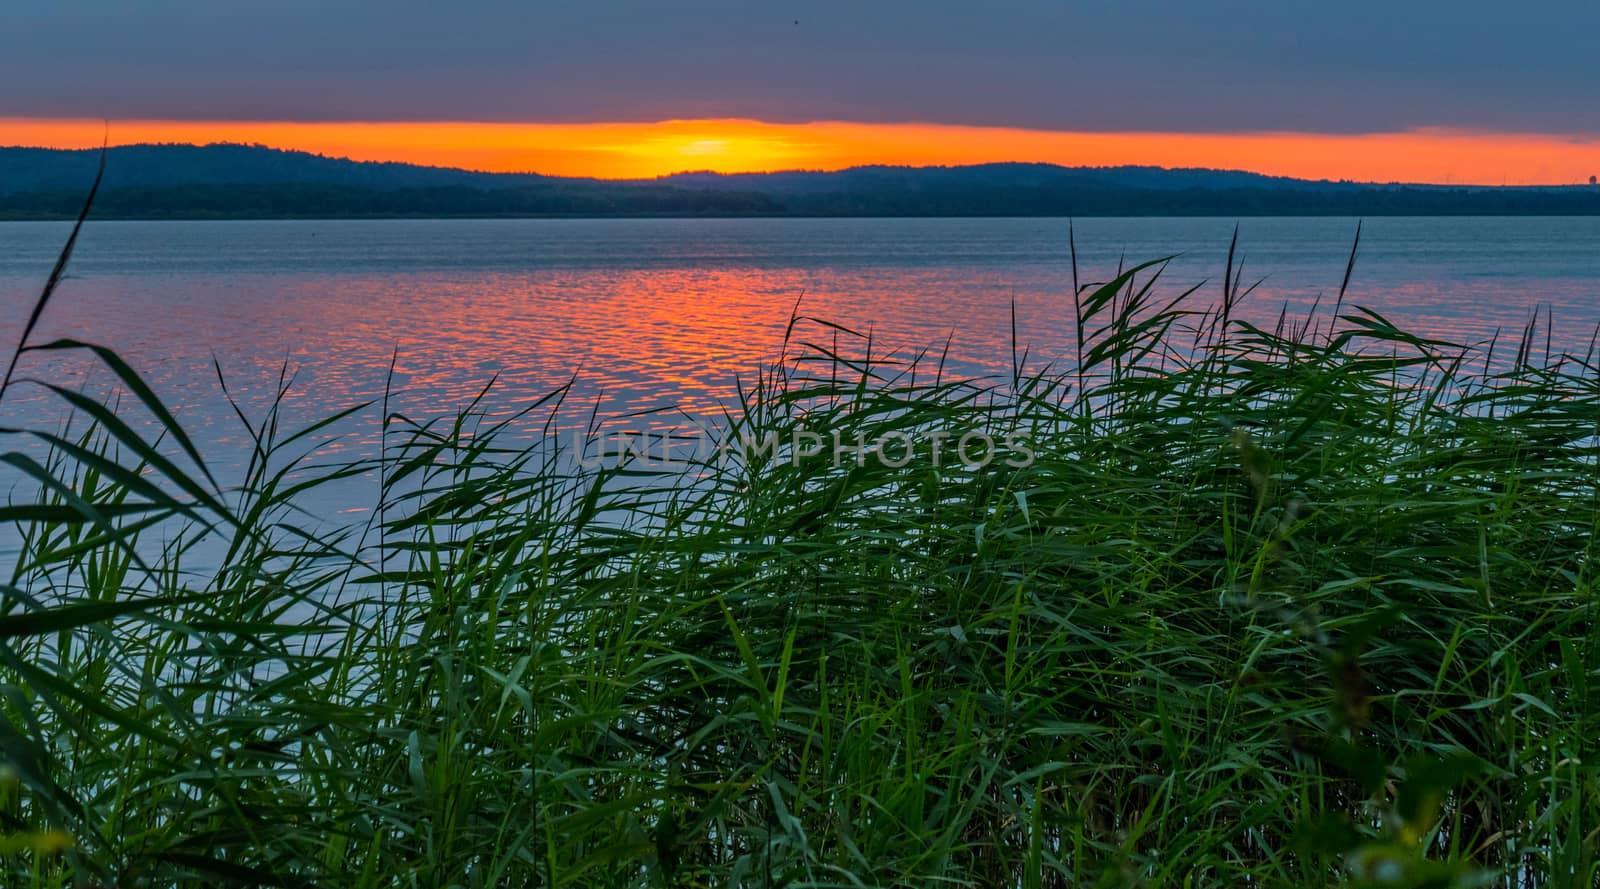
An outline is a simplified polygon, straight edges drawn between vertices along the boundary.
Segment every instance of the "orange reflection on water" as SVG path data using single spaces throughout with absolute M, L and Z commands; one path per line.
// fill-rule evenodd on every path
M 198 438 L 243 448 L 242 430 L 214 385 L 213 354 L 251 417 L 263 416 L 284 361 L 299 374 L 285 407 L 287 428 L 384 395 L 391 355 L 400 352 L 391 409 L 418 419 L 452 415 L 498 377 L 485 409 L 502 418 L 573 380 L 564 427 L 582 426 L 597 401 L 602 417 L 656 409 L 716 417 L 749 379 L 779 355 L 791 310 L 872 334 L 874 356 L 950 348 L 952 377 L 1010 378 L 1012 355 L 1027 351 L 1031 368 L 1069 363 L 1073 352 L 1072 272 L 1062 220 L 831 220 L 519 220 L 99 223 L 86 227 L 75 265 L 36 332 L 37 340 L 70 337 L 112 345 L 142 371 Z M 1600 219 L 1395 219 L 1369 220 L 1347 307 L 1368 304 L 1403 327 L 1470 343 L 1520 328 L 1535 304 L 1554 307 L 1557 348 L 1584 347 L 1600 301 L 1592 247 L 1600 241 Z M 1292 322 L 1319 304 L 1325 318 L 1344 272 L 1353 219 L 1245 220 L 1243 244 L 1250 280 L 1266 279 L 1236 315 L 1270 329 L 1285 307 Z M 1215 299 L 1234 221 L 1225 219 L 1079 219 L 1076 238 L 1083 281 L 1107 280 L 1126 260 L 1178 253 L 1157 292 L 1173 295 L 1207 279 L 1197 309 Z M 0 260 L 0 292 L 26 294 L 49 271 L 64 226 L 0 222 L 8 250 Z M 375 406 L 352 421 L 351 447 L 373 451 L 377 427 Z M 803 321 L 790 354 L 804 352 L 806 342 L 833 348 L 834 329 Z M 46 365 L 62 356 L 27 355 L 22 372 L 52 379 L 78 379 Z M 4 410 L 12 416 L 43 399 L 38 389 L 9 392 Z M 0 340 L 16 341 L 23 318 L 0 316 Z M 843 351 L 859 356 L 865 344 L 843 337 Z
M 628 123 L 294 122 L 250 121 L 115 121 L 108 126 L 112 144 L 241 142 L 257 143 L 367 161 L 396 161 L 494 171 L 533 171 L 551 175 L 641 179 L 694 169 L 729 173 L 800 169 L 829 170 L 864 164 L 949 165 L 1018 161 L 1081 166 L 1143 165 L 1232 169 L 1309 179 L 1492 185 L 1579 184 L 1600 173 L 1600 133 L 1581 136 L 1429 129 L 1363 134 L 1328 134 L 1293 132 L 1235 133 L 1075 132 L 913 123 L 819 122 L 783 125 L 752 120 L 716 119 Z M 0 144 L 80 148 L 97 147 L 109 133 L 101 121 L 0 118 Z

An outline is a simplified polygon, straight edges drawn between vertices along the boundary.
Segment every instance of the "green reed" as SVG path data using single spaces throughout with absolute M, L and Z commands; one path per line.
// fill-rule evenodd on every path
M 451 423 L 384 414 L 382 458 L 334 466 L 304 456 L 319 431 L 241 412 L 255 445 L 244 484 L 220 488 L 171 414 L 115 353 L 90 352 L 129 394 L 127 411 L 57 388 L 81 417 L 75 433 L 12 431 L 49 451 L 41 461 L 19 446 L 3 459 L 37 483 L 38 496 L 0 508 L 24 546 L 0 593 L 0 873 L 6 886 L 881 886 L 1595 885 L 1599 821 L 1595 527 L 1600 517 L 1600 378 L 1592 356 L 1549 354 L 1533 330 L 1496 355 L 1413 335 L 1362 308 L 1256 328 L 1232 312 L 1242 293 L 1230 266 L 1224 301 L 1160 297 L 1160 263 L 1077 289 L 1078 361 L 1052 369 L 1019 354 L 1004 381 L 956 381 L 934 356 L 879 355 L 867 336 L 797 318 L 780 359 L 746 382 L 721 423 L 730 440 L 978 429 L 1025 435 L 1036 455 L 1029 465 L 964 465 L 916 447 L 904 466 L 777 452 L 708 457 L 685 471 L 625 460 L 589 467 L 516 431 L 555 415 L 562 393 L 497 427 L 471 404 Z M 366 472 L 382 478 L 372 522 L 330 536 L 295 507 L 310 492 Z

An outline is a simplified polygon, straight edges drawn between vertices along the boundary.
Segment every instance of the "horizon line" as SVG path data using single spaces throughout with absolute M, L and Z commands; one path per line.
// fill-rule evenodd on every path
M 625 183 L 652 182 L 686 176 L 767 176 L 793 174 L 825 174 L 865 169 L 944 170 L 967 169 L 990 166 L 1041 166 L 1065 170 L 1156 170 L 1164 172 L 1199 172 L 1226 173 L 1286 179 L 1302 182 L 1381 186 L 1402 185 L 1433 185 L 1428 183 L 1365 181 L 1344 179 L 1284 177 L 1238 168 L 1119 163 L 1069 165 L 1050 162 L 1014 159 L 968 163 L 929 163 L 925 164 L 882 162 L 856 164 L 844 167 L 800 167 L 757 170 L 730 173 L 704 168 L 686 168 L 652 176 L 620 178 L 550 174 L 535 170 L 489 170 L 397 160 L 366 160 L 256 142 L 223 141 L 201 143 L 180 141 L 117 143 L 105 145 L 106 150 L 130 148 L 242 148 L 308 155 L 319 158 L 355 164 L 395 164 L 423 169 L 494 176 L 531 176 L 554 179 Z M 0 150 L 25 150 L 97 153 L 103 146 L 65 148 L 46 145 L 26 144 L 0 144 Z M 1559 186 L 1527 186 L 1532 187 L 1563 187 Z
M 1287 131 L 1212 133 L 1070 131 L 916 123 L 857 123 L 838 121 L 779 124 L 744 118 L 673 119 L 644 123 L 485 123 L 438 121 L 363 121 L 337 122 L 182 120 L 103 121 L 77 118 L 0 118 L 0 128 L 16 148 L 89 149 L 147 144 L 254 145 L 363 162 L 394 162 L 488 173 L 510 173 L 618 181 L 655 179 L 700 172 L 728 175 L 747 173 L 834 172 L 860 166 L 955 167 L 1000 163 L 1041 164 L 1072 168 L 1141 167 L 1237 172 L 1294 179 L 1376 185 L 1543 186 L 1583 185 L 1600 171 L 1600 136 L 1424 128 L 1392 132 L 1341 134 Z

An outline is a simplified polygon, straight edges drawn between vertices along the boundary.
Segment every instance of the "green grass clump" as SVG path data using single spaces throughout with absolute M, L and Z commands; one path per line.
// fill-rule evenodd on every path
M 790 353 L 748 384 L 721 422 L 729 439 L 792 441 L 796 429 L 849 440 L 943 429 L 1026 436 L 1032 464 L 967 466 L 917 447 L 904 467 L 788 454 L 709 456 L 684 474 L 636 460 L 584 468 L 545 442 L 524 447 L 468 409 L 452 425 L 386 415 L 381 459 L 335 466 L 301 458 L 318 432 L 248 417 L 255 450 L 244 485 L 220 490 L 174 421 L 115 354 L 95 352 L 153 417 L 158 437 L 65 388 L 56 391 L 91 421 L 81 435 L 34 432 L 50 458 L 4 457 L 39 482 L 37 500 L 0 508 L 24 544 L 0 595 L 0 873 L 6 886 L 1064 886 L 1595 885 L 1599 819 L 1595 528 L 1600 516 L 1600 378 L 1591 356 L 1538 355 L 1531 329 L 1510 357 L 1412 336 L 1363 309 L 1267 331 L 1233 318 L 1234 284 L 1219 310 L 1155 301 L 1160 267 L 1142 266 L 1078 294 L 1079 357 L 1062 369 L 1028 366 L 993 384 L 951 380 L 935 360 L 881 354 L 846 330 L 791 325 Z M 317 488 L 376 470 L 384 491 L 371 526 L 328 535 L 294 506 Z

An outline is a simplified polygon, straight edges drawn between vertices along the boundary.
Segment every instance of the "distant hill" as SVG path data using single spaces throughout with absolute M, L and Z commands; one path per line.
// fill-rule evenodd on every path
M 105 188 L 213 185 L 324 185 L 384 189 L 455 187 L 522 187 L 550 181 L 550 177 L 528 174 L 491 174 L 464 170 L 399 163 L 361 162 L 253 145 L 221 144 L 198 146 L 183 144 L 148 144 L 109 148 Z M 99 159 L 99 149 L 76 150 L 0 147 L 0 194 L 85 189 L 92 182 Z
M 752 174 L 682 173 L 653 180 L 666 184 L 688 187 L 759 191 L 776 194 L 812 194 L 830 192 L 893 189 L 925 190 L 958 187 L 1043 188 L 1048 189 L 1072 187 L 1172 190 L 1186 189 L 1279 188 L 1302 190 L 1352 190 L 1367 187 L 1359 184 L 1303 180 L 1238 171 L 1197 168 L 1172 169 L 1148 166 L 1084 167 L 1073 168 L 1041 163 L 994 163 L 956 167 L 862 166 L 835 172 L 802 171 Z
M 492 173 L 392 162 L 363 162 L 255 145 L 225 144 L 146 144 L 109 148 L 105 188 L 212 185 L 329 185 L 392 190 L 437 187 L 517 188 L 561 182 L 601 184 L 599 180 L 544 176 L 534 173 Z M 1052 188 L 1075 186 L 1155 189 L 1273 187 L 1302 189 L 1361 188 L 1356 184 L 1301 180 L 1238 171 L 1137 166 L 1074 168 L 1038 163 L 995 163 L 957 167 L 861 166 L 833 172 L 804 171 L 740 174 L 689 172 L 645 180 L 626 180 L 619 184 L 668 186 L 694 190 L 751 191 L 788 195 L 891 189 L 925 190 L 955 187 Z M 85 188 L 92 180 L 100 157 L 98 149 L 70 150 L 0 147 L 0 194 Z
M 684 173 L 648 180 L 611 181 L 543 176 L 535 173 L 501 174 L 398 163 L 359 162 L 260 146 L 225 144 L 201 146 L 171 144 L 118 147 L 108 151 L 106 178 L 94 211 L 97 218 L 244 218 L 458 216 L 868 216 L 1327 215 L 1600 214 L 1600 188 L 1458 188 L 1302 180 L 1237 171 L 1136 166 L 1073 168 L 1031 162 L 948 167 L 866 166 L 831 172 L 799 171 L 751 174 Z M 99 151 L 0 147 L 0 218 L 45 219 L 71 217 L 93 179 Z

